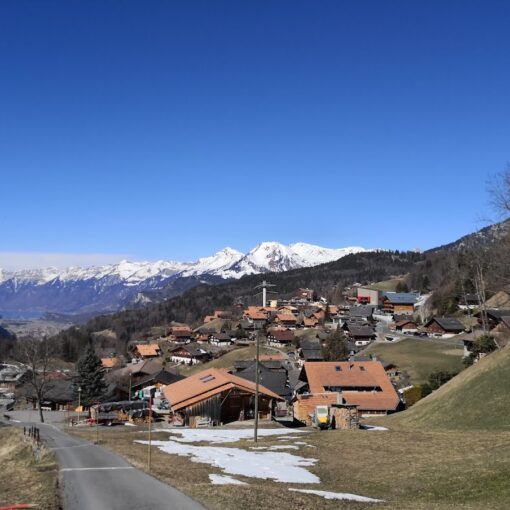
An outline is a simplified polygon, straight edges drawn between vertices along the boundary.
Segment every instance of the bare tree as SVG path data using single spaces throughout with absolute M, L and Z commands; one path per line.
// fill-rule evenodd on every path
M 488 182 L 487 187 L 490 199 L 490 203 L 492 207 L 497 213 L 503 217 L 510 215 L 510 164 L 507 164 L 505 169 L 492 177 Z
M 46 392 L 51 388 L 50 376 L 51 368 L 50 366 L 54 352 L 54 346 L 46 339 L 41 340 L 30 337 L 24 337 L 19 340 L 16 349 L 16 358 L 25 365 L 28 371 L 27 382 L 33 389 L 39 411 L 40 421 L 44 422 L 42 407 Z

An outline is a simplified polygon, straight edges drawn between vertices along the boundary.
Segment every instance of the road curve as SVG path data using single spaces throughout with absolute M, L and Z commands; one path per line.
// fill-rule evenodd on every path
M 40 428 L 41 438 L 45 440 L 48 447 L 54 451 L 60 466 L 61 478 L 63 484 L 64 510 L 124 510 L 132 508 L 138 510 L 204 510 L 203 506 L 179 491 L 135 468 L 121 457 L 110 451 L 80 438 L 71 436 L 54 426 L 49 424 L 18 422 L 17 425 L 24 426 L 34 425 Z

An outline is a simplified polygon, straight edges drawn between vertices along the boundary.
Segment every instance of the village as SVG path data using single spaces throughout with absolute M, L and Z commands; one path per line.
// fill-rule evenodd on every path
M 482 311 L 476 295 L 467 295 L 460 302 L 456 316 L 426 316 L 427 296 L 414 292 L 381 291 L 374 287 L 355 284 L 344 289 L 344 304 L 331 305 L 311 289 L 299 289 L 293 298 L 268 300 L 265 280 L 261 306 L 236 306 L 228 310 L 215 310 L 198 325 L 173 323 L 162 329 L 157 336 L 130 341 L 125 354 L 117 354 L 104 345 L 96 349 L 108 389 L 96 404 L 83 407 L 75 383 L 75 374 L 72 367 L 56 369 L 48 374 L 49 383 L 40 407 L 45 411 L 62 410 L 79 412 L 72 424 L 87 420 L 88 424 L 112 425 L 127 422 L 140 423 L 157 419 L 174 426 L 209 427 L 255 419 L 273 420 L 281 424 L 346 429 L 359 428 L 370 417 L 391 414 L 402 410 L 416 401 L 412 378 L 391 359 L 372 353 L 372 346 L 394 344 L 411 338 L 417 342 L 456 342 L 463 345 L 463 358 L 468 357 L 477 338 L 483 334 L 485 320 L 493 338 L 503 348 L 510 333 L 510 308 L 492 307 L 489 301 Z M 0 364 L 0 395 L 7 408 L 36 407 L 37 399 L 26 380 L 27 368 L 13 362 Z M 507 295 L 500 293 L 491 300 L 497 305 L 510 303 Z

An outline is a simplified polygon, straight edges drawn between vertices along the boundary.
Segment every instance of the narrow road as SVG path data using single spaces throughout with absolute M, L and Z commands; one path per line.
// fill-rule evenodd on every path
M 20 422 L 15 425 L 26 426 L 34 425 L 40 428 L 41 437 L 54 452 L 59 463 L 63 484 L 64 506 L 65 510 L 124 510 L 133 508 L 139 510 L 204 510 L 204 507 L 179 491 L 159 481 L 134 467 L 121 457 L 101 447 L 82 439 L 71 436 L 50 424 Z M 8 413 L 14 420 L 17 413 Z

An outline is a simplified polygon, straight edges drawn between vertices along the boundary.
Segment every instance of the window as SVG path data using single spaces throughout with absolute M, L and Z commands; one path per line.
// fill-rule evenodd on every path
M 204 383 L 214 380 L 215 378 L 214 376 L 209 374 L 209 375 L 204 376 L 199 379 Z
M 342 371 L 341 370 L 341 366 L 337 366 L 339 365 L 335 366 L 335 370 L 338 372 Z
M 365 367 L 364 366 L 360 366 L 360 371 L 364 372 L 365 371 Z

